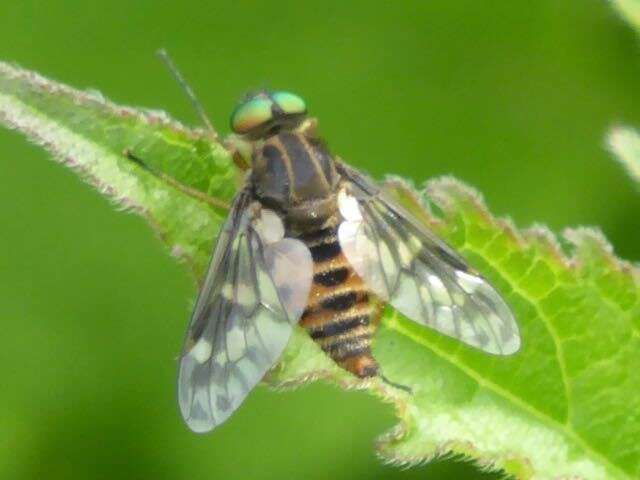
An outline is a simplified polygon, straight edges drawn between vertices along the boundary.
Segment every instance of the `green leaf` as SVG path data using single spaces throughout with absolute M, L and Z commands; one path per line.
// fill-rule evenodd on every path
M 176 255 L 185 259 L 199 276 L 207 263 L 210 247 L 224 218 L 224 210 L 214 211 L 205 204 L 185 195 L 135 164 L 124 156 L 123 151 L 129 149 L 151 166 L 162 171 L 183 183 L 224 201 L 230 200 L 235 192 L 236 176 L 229 154 L 215 139 L 198 130 L 189 130 L 162 112 L 137 110 L 112 104 L 96 92 L 81 92 L 46 79 L 34 73 L 0 62 L 0 122 L 23 133 L 32 141 L 50 151 L 55 159 L 72 168 L 120 206 L 143 214 Z
M 559 241 L 542 226 L 521 232 L 510 223 L 492 216 L 477 193 L 452 178 L 431 181 L 418 193 L 396 178 L 388 183 L 392 193 L 430 227 L 452 244 L 496 285 L 516 312 L 523 338 L 523 349 L 511 358 L 487 355 L 417 325 L 387 307 L 373 348 L 388 378 L 413 388 L 412 395 L 376 380 L 361 382 L 332 363 L 300 328 L 296 331 L 280 363 L 265 380 L 275 387 L 295 386 L 323 377 L 347 387 L 366 389 L 395 407 L 401 423 L 377 441 L 377 451 L 385 460 L 400 464 L 421 463 L 437 456 L 455 454 L 470 458 L 486 469 L 501 469 L 520 478 L 639 478 L 640 469 L 640 274 L 637 268 L 616 258 L 600 233 L 592 229 L 567 230 Z M 129 148 L 155 168 L 219 200 L 228 202 L 234 192 L 236 175 L 229 155 L 214 136 L 187 128 L 161 114 L 116 106 L 96 95 L 76 91 L 15 67 L 0 63 L 0 121 L 48 149 L 59 160 L 73 168 L 119 204 L 144 214 L 173 252 L 182 257 L 198 277 L 202 274 L 225 212 L 192 198 L 123 157 L 122 150 Z
M 608 144 L 620 162 L 635 182 L 640 183 L 640 136 L 637 131 L 627 127 L 617 127 L 612 130 L 608 137 Z

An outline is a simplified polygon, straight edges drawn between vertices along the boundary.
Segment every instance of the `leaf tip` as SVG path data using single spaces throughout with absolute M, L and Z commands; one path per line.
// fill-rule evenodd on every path
M 610 131 L 606 139 L 607 148 L 614 154 L 614 158 L 626 169 L 628 173 L 636 182 L 640 182 L 640 135 L 635 129 L 624 126 L 615 126 Z

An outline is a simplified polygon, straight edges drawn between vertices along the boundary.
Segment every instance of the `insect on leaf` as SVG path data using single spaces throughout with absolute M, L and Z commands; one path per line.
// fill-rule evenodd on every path
M 265 379 L 274 386 L 304 383 L 318 377 L 365 389 L 396 406 L 400 424 L 377 442 L 378 453 L 393 463 L 410 464 L 453 453 L 470 458 L 485 468 L 500 469 L 521 478 L 548 478 L 631 479 L 640 477 L 640 274 L 637 267 L 616 258 L 602 234 L 590 229 L 567 230 L 562 236 L 569 250 L 560 249 L 557 239 L 543 227 L 519 232 L 511 223 L 493 217 L 477 193 L 452 178 L 433 181 L 417 193 L 398 180 L 392 184 L 392 193 L 417 217 L 450 243 L 497 288 L 514 311 L 523 343 L 517 354 L 506 357 L 489 355 L 406 319 L 387 307 L 373 349 L 387 377 L 413 388 L 411 395 L 377 381 L 362 383 L 332 363 L 302 329 L 296 328 L 279 364 Z M 121 205 L 143 213 L 173 252 L 179 254 L 199 277 L 203 273 L 226 212 L 191 198 L 127 160 L 121 152 L 128 147 L 159 170 L 226 203 L 233 197 L 236 174 L 229 156 L 217 140 L 200 131 L 187 128 L 161 114 L 114 105 L 98 95 L 77 91 L 5 63 L 0 64 L 0 122 L 47 149 L 56 159 L 69 166 Z M 426 206 L 434 202 L 442 215 L 436 216 Z

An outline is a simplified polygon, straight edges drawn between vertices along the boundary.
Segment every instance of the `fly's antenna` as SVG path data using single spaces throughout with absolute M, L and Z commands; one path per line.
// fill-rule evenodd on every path
M 158 58 L 159 57 L 171 73 L 180 86 L 189 98 L 194 108 L 209 132 L 215 137 L 217 135 L 203 107 L 191 87 L 186 81 L 165 49 L 161 49 L 157 51 Z

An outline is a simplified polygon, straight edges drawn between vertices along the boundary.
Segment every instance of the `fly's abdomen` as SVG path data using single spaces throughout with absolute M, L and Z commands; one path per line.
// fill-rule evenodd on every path
M 369 377 L 377 375 L 379 368 L 371 353 L 371 339 L 376 322 L 376 310 L 371 301 L 369 289 L 349 264 L 340 247 L 335 227 L 328 227 L 301 235 L 301 239 L 307 244 L 311 251 L 314 263 L 314 276 L 307 307 L 301 318 L 301 325 L 305 327 L 311 336 L 331 358 L 344 368 L 361 377 Z

